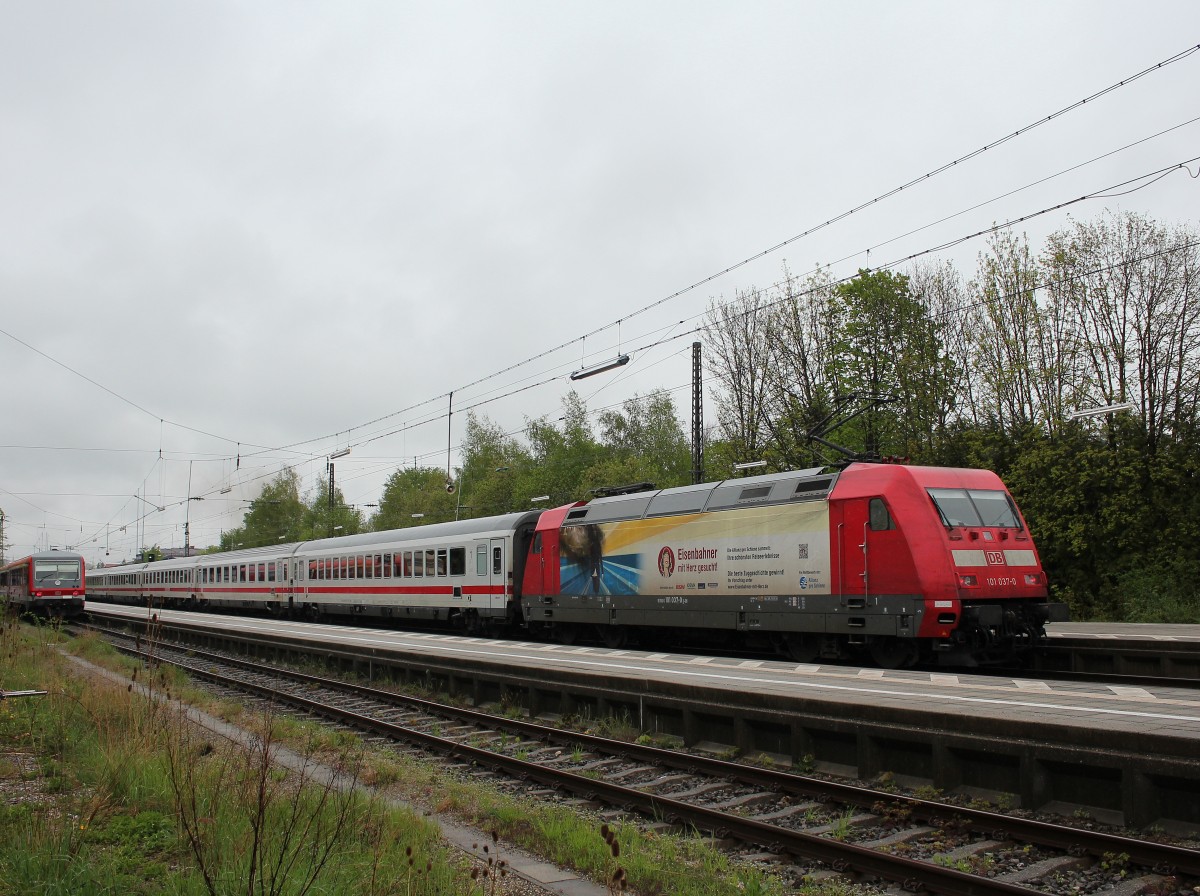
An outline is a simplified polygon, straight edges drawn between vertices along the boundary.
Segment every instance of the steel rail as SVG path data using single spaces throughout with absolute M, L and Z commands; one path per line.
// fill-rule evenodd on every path
M 1126 854 L 1131 862 L 1163 874 L 1183 873 L 1200 877 L 1200 851 L 1128 837 L 912 797 L 714 758 L 622 741 L 509 718 L 361 685 L 199 650 L 187 648 L 190 655 L 306 684 L 338 690 L 385 702 L 402 701 L 408 705 L 468 722 L 569 746 L 581 745 L 618 758 L 647 762 L 694 774 L 700 773 L 803 797 L 830 800 L 871 810 L 880 803 L 904 809 L 914 818 L 936 826 L 952 823 L 997 840 L 1013 839 L 1098 858 L 1111 854 Z M 345 712 L 332 706 L 330 711 Z M 354 719 L 367 718 L 354 714 Z

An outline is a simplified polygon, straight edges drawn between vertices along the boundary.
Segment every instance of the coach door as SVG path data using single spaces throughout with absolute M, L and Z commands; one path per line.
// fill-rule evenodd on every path
M 292 558 L 288 563 L 290 574 L 288 582 L 288 607 L 289 611 L 293 610 L 298 598 L 302 604 L 304 599 L 303 582 L 304 570 L 302 564 L 305 562 L 297 558 Z
M 494 608 L 503 608 L 506 603 L 507 566 L 505 554 L 505 540 L 501 538 L 492 538 L 490 542 L 489 565 L 489 598 L 488 605 Z

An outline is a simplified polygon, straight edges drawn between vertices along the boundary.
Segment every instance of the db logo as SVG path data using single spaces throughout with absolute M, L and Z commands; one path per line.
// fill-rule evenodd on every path
M 986 561 L 988 565 L 998 565 L 1002 566 L 1006 565 L 1003 552 L 999 551 L 989 551 L 985 553 Z

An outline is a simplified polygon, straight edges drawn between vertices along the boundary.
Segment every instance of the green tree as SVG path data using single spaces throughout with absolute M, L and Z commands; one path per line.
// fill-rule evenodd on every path
M 589 423 L 586 405 L 573 389 L 563 400 L 563 414 L 559 421 L 561 428 L 542 418 L 527 422 L 526 432 L 530 444 L 531 468 L 514 481 L 513 491 L 516 509 L 526 509 L 531 497 L 547 495 L 551 506 L 586 497 L 586 472 L 603 458 L 603 450 L 594 437 Z
M 247 548 L 302 540 L 308 535 L 306 523 L 307 509 L 299 496 L 299 476 L 292 468 L 286 468 L 273 480 L 264 486 L 258 497 L 252 501 L 244 516 L 242 526 L 222 532 L 220 542 L 221 550 L 233 550 L 239 547 Z
M 939 324 L 931 318 L 927 307 L 910 293 L 908 276 L 887 271 L 860 271 L 858 277 L 835 288 L 832 301 L 836 331 L 830 361 L 834 395 L 853 393 L 890 399 L 889 405 L 871 409 L 836 433 L 842 443 L 871 452 L 917 456 L 929 451 L 939 422 L 945 416 L 944 397 L 955 383 L 954 367 L 941 342 Z
M 688 484 L 691 479 L 691 450 L 672 399 L 666 391 L 658 390 L 643 397 L 635 397 L 625 402 L 620 410 L 606 410 L 599 416 L 601 460 L 585 472 L 584 485 L 587 489 L 648 481 L 662 488 Z
M 498 424 L 470 412 L 462 445 L 462 463 L 456 483 L 456 515 L 462 519 L 500 514 L 527 507 L 529 495 L 517 496 L 519 485 L 531 479 L 532 461 L 529 451 L 515 438 L 504 431 Z
M 344 495 L 335 483 L 332 506 L 330 501 L 328 480 L 323 476 L 319 481 L 312 497 L 305 506 L 303 529 L 303 538 L 320 538 L 338 535 L 355 534 L 364 530 L 364 521 L 361 511 L 345 503 Z
M 444 469 L 432 467 L 416 467 L 396 470 L 386 481 L 378 510 L 372 522 L 375 531 L 396 529 L 454 519 L 457 496 L 447 491 L 447 484 Z

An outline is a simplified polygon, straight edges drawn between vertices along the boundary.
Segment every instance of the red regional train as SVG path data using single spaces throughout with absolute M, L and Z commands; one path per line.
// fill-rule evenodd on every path
M 80 554 L 61 551 L 49 551 L 35 553 L 0 567 L 0 593 L 9 607 L 42 615 L 71 616 L 84 611 L 86 585 L 86 568 L 84 559 Z
M 966 666 L 1011 661 L 1043 639 L 1045 622 L 1066 620 L 1066 605 L 1051 602 L 1038 553 L 1013 499 L 995 474 L 987 471 L 854 462 L 836 473 L 817 468 L 666 489 L 618 494 L 551 509 L 96 570 L 90 576 L 89 597 L 169 605 L 261 609 L 312 617 L 365 615 L 445 622 L 476 632 L 518 631 L 525 637 L 656 647 L 687 640 L 768 644 L 794 660 L 867 659 L 891 668 L 925 662 Z

